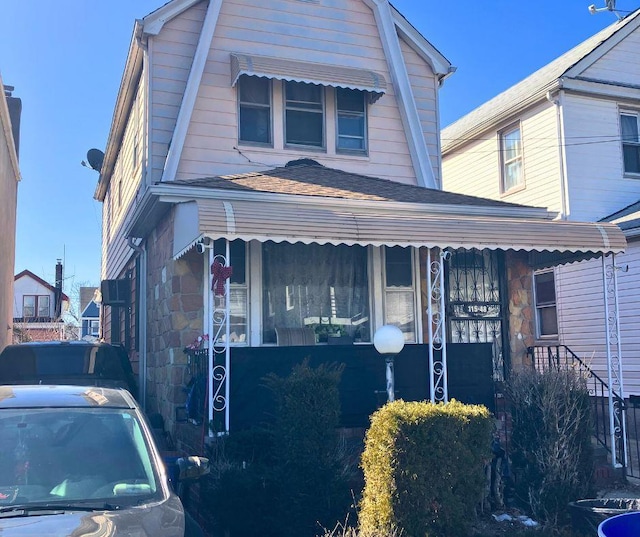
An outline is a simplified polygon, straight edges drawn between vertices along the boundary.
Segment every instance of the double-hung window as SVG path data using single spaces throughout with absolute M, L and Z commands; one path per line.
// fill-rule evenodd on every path
M 299 82 L 286 81 L 284 86 L 285 96 L 285 145 L 324 148 L 324 110 L 323 87 L 318 85 Z
M 243 142 L 268 145 L 272 144 L 271 131 L 271 80 L 259 77 L 243 75 L 239 81 L 239 140 Z
M 636 112 L 621 112 L 620 117 L 624 170 L 625 173 L 634 174 L 640 174 L 640 113 Z
M 337 150 L 343 152 L 356 152 L 363 153 L 367 150 L 366 141 L 366 134 L 367 130 L 366 119 L 366 92 L 358 90 L 343 88 L 338 87 L 336 91 L 337 131 Z
M 385 247 L 385 275 L 384 279 L 385 287 L 385 309 L 384 318 L 385 324 L 392 324 L 398 326 L 404 334 L 405 341 L 416 342 L 416 318 L 415 295 L 413 271 L 413 260 L 411 248 L 395 247 Z
M 558 335 L 558 329 L 557 310 L 554 271 L 546 271 L 534 273 L 534 291 L 536 311 L 537 332 L 537 336 L 541 338 L 546 338 L 553 337 Z
M 519 124 L 506 130 L 500 134 L 500 150 L 502 162 L 501 179 L 501 188 L 503 193 L 524 185 L 522 141 L 521 132 Z
M 50 297 L 46 295 L 42 296 L 38 296 L 38 311 L 37 316 L 43 318 L 50 317 Z

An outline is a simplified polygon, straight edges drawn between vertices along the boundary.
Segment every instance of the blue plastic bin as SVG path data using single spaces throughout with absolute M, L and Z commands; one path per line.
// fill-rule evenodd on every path
M 636 511 L 614 516 L 603 521 L 598 528 L 598 537 L 636 537 L 640 536 L 640 512 Z

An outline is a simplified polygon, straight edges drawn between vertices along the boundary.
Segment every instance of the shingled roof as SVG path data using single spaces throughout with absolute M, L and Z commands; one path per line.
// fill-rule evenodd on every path
M 370 201 L 390 201 L 416 203 L 452 205 L 463 205 L 485 207 L 526 207 L 520 205 L 411 185 L 380 178 L 351 173 L 323 166 L 310 158 L 290 162 L 285 166 L 265 171 L 194 179 L 178 180 L 174 184 L 225 190 L 244 191 Z

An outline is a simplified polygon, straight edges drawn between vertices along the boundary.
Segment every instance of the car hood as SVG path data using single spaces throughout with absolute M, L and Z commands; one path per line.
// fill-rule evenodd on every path
M 184 512 L 179 499 L 173 495 L 163 503 L 126 508 L 116 511 L 75 512 L 69 510 L 62 514 L 40 514 L 32 511 L 29 515 L 10 518 L 0 518 L 0 536 L 5 537 L 65 536 L 74 537 L 184 537 Z

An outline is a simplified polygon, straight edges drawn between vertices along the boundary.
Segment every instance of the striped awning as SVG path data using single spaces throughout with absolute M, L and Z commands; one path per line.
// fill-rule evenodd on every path
M 242 74 L 289 81 L 303 82 L 327 86 L 355 89 L 370 92 L 372 103 L 386 92 L 387 84 L 383 75 L 366 69 L 345 67 L 261 56 L 236 53 L 231 53 L 231 86 L 235 85 Z
M 622 232 L 616 225 L 608 223 L 588 223 L 512 217 L 411 213 L 396 214 L 389 212 L 346 210 L 342 208 L 290 203 L 260 203 L 247 201 L 208 199 L 199 199 L 191 203 L 184 204 L 176 216 L 175 257 L 179 257 L 203 237 L 280 242 L 388 246 L 398 246 L 516 250 L 532 252 L 557 252 L 579 254 L 603 254 L 624 252 L 626 240 Z

